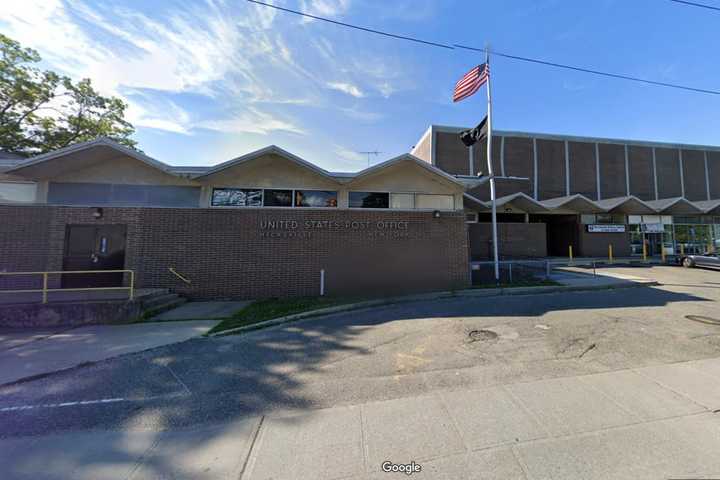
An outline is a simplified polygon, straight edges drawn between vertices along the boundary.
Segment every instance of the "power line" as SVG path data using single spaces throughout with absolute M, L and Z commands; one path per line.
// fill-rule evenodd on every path
M 309 14 L 303 12 L 266 3 L 256 0 L 246 0 L 249 2 L 282 11 L 321 21 L 322 21 L 354 29 L 398 39 L 404 40 L 447 49 L 453 49 L 452 46 L 407 36 L 399 35 L 382 31 L 346 23 L 337 21 L 330 19 Z
M 720 91 L 704 89 L 669 83 L 651 80 L 619 74 L 595 70 L 567 65 L 536 59 L 507 54 L 493 50 L 489 51 L 494 55 L 516 60 L 571 70 L 598 75 L 655 85 L 680 89 L 696 92 L 709 94 L 720 95 Z M 455 44 L 454 46 L 458 48 L 481 52 L 486 52 L 486 48 L 477 48 Z
M 720 7 L 713 6 L 694 2 L 683 0 L 669 0 L 669 1 L 680 4 L 696 7 L 708 9 L 716 11 L 720 11 Z
M 700 88 L 652 80 L 620 74 L 596 70 L 527 57 L 518 56 L 491 50 L 489 53 L 513 60 L 526 62 L 581 72 L 630 81 L 707 94 L 720 95 L 720 91 Z M 486 48 L 478 48 L 456 44 L 450 45 L 392 33 L 337 21 L 299 11 L 270 4 L 257 0 L 247 0 L 248 2 L 305 17 L 349 28 L 392 38 L 450 50 L 460 49 L 481 52 L 487 52 Z M 669 0 L 671 1 L 720 10 L 720 7 L 712 7 L 700 4 L 696 4 L 682 0 Z

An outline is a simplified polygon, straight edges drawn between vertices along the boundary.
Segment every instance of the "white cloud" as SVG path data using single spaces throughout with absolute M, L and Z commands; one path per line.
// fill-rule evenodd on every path
M 349 149 L 341 145 L 335 145 L 334 152 L 339 159 L 344 160 L 344 168 L 355 170 L 366 168 L 368 164 L 368 160 L 367 155 Z M 374 161 L 371 157 L 371 163 Z
M 327 85 L 328 88 L 342 92 L 352 96 L 356 98 L 361 98 L 365 96 L 365 95 L 360 88 L 353 84 L 348 82 L 328 82 Z
M 76 78 L 91 78 L 94 86 L 103 94 L 121 97 L 128 103 L 127 118 L 136 127 L 167 131 L 175 134 L 192 135 L 204 130 L 225 133 L 239 145 L 261 143 L 257 136 L 281 132 L 322 137 L 322 132 L 313 130 L 312 115 L 307 123 L 299 120 L 312 109 L 323 109 L 327 115 L 338 113 L 359 121 L 370 122 L 383 118 L 371 102 L 396 94 L 398 86 L 407 87 L 396 79 L 406 77 L 403 62 L 378 58 L 375 52 L 368 52 L 336 41 L 286 15 L 267 7 L 226 0 L 176 0 L 172 7 L 152 1 L 152 14 L 128 6 L 122 2 L 95 3 L 89 0 L 0 0 L 0 31 L 23 44 L 39 50 L 45 67 Z M 351 0 L 301 0 L 302 11 L 328 17 L 342 16 L 351 9 Z M 340 148 L 337 159 L 359 166 L 366 164 L 365 156 Z M 338 102 L 329 90 L 343 92 L 351 104 Z
M 351 4 L 350 0 L 301 0 L 301 12 L 323 17 L 335 17 L 346 13 L 349 9 Z M 312 21 L 312 19 L 306 19 L 306 21 Z
M 247 109 L 234 115 L 225 118 L 205 121 L 197 123 L 195 127 L 227 133 L 240 133 L 267 134 L 276 131 L 281 131 L 303 135 L 305 134 L 303 129 L 286 120 L 281 119 L 277 117 L 254 108 L 247 108 Z

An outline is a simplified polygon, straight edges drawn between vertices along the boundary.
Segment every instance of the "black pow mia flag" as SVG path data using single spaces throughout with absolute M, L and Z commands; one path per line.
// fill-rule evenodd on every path
M 470 147 L 483 139 L 487 136 L 487 115 L 479 125 L 472 129 L 467 130 L 460 132 L 460 138 L 463 143 L 468 147 Z

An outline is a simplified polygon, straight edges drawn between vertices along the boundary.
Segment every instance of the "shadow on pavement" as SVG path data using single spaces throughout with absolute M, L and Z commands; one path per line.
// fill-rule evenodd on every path
M 637 288 L 629 290 L 565 293 L 527 297 L 477 298 L 455 298 L 406 304 L 327 316 L 235 337 L 212 339 L 195 339 L 74 369 L 45 378 L 0 388 L 0 437 L 41 435 L 49 433 L 94 429 L 154 431 L 221 423 L 225 424 L 262 415 L 271 410 L 311 408 L 313 404 L 302 393 L 307 374 L 320 373 L 324 363 L 344 355 L 364 356 L 373 354 L 374 347 L 357 340 L 361 335 L 372 335 L 375 328 L 391 322 L 406 321 L 422 322 L 434 318 L 501 317 L 538 317 L 551 311 L 640 307 L 662 307 L 674 302 L 709 301 L 697 296 L 651 288 Z M 63 407 L 1 410 L 13 406 L 32 406 L 98 399 L 123 399 L 113 403 Z M 83 465 L 94 463 L 92 449 L 68 449 L 63 454 L 63 461 Z M 115 440 L 108 446 L 114 462 L 135 461 L 135 454 L 124 442 Z M 158 471 L 172 467 L 156 459 Z M 219 437 L 227 433 L 221 426 L 212 431 Z

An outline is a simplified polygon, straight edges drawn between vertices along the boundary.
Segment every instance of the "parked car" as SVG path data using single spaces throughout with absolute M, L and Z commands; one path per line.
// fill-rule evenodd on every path
M 703 254 L 692 255 L 688 255 L 682 258 L 681 263 L 685 268 L 690 268 L 698 266 L 707 267 L 720 267 L 720 257 L 717 253 L 713 253 L 707 252 Z

